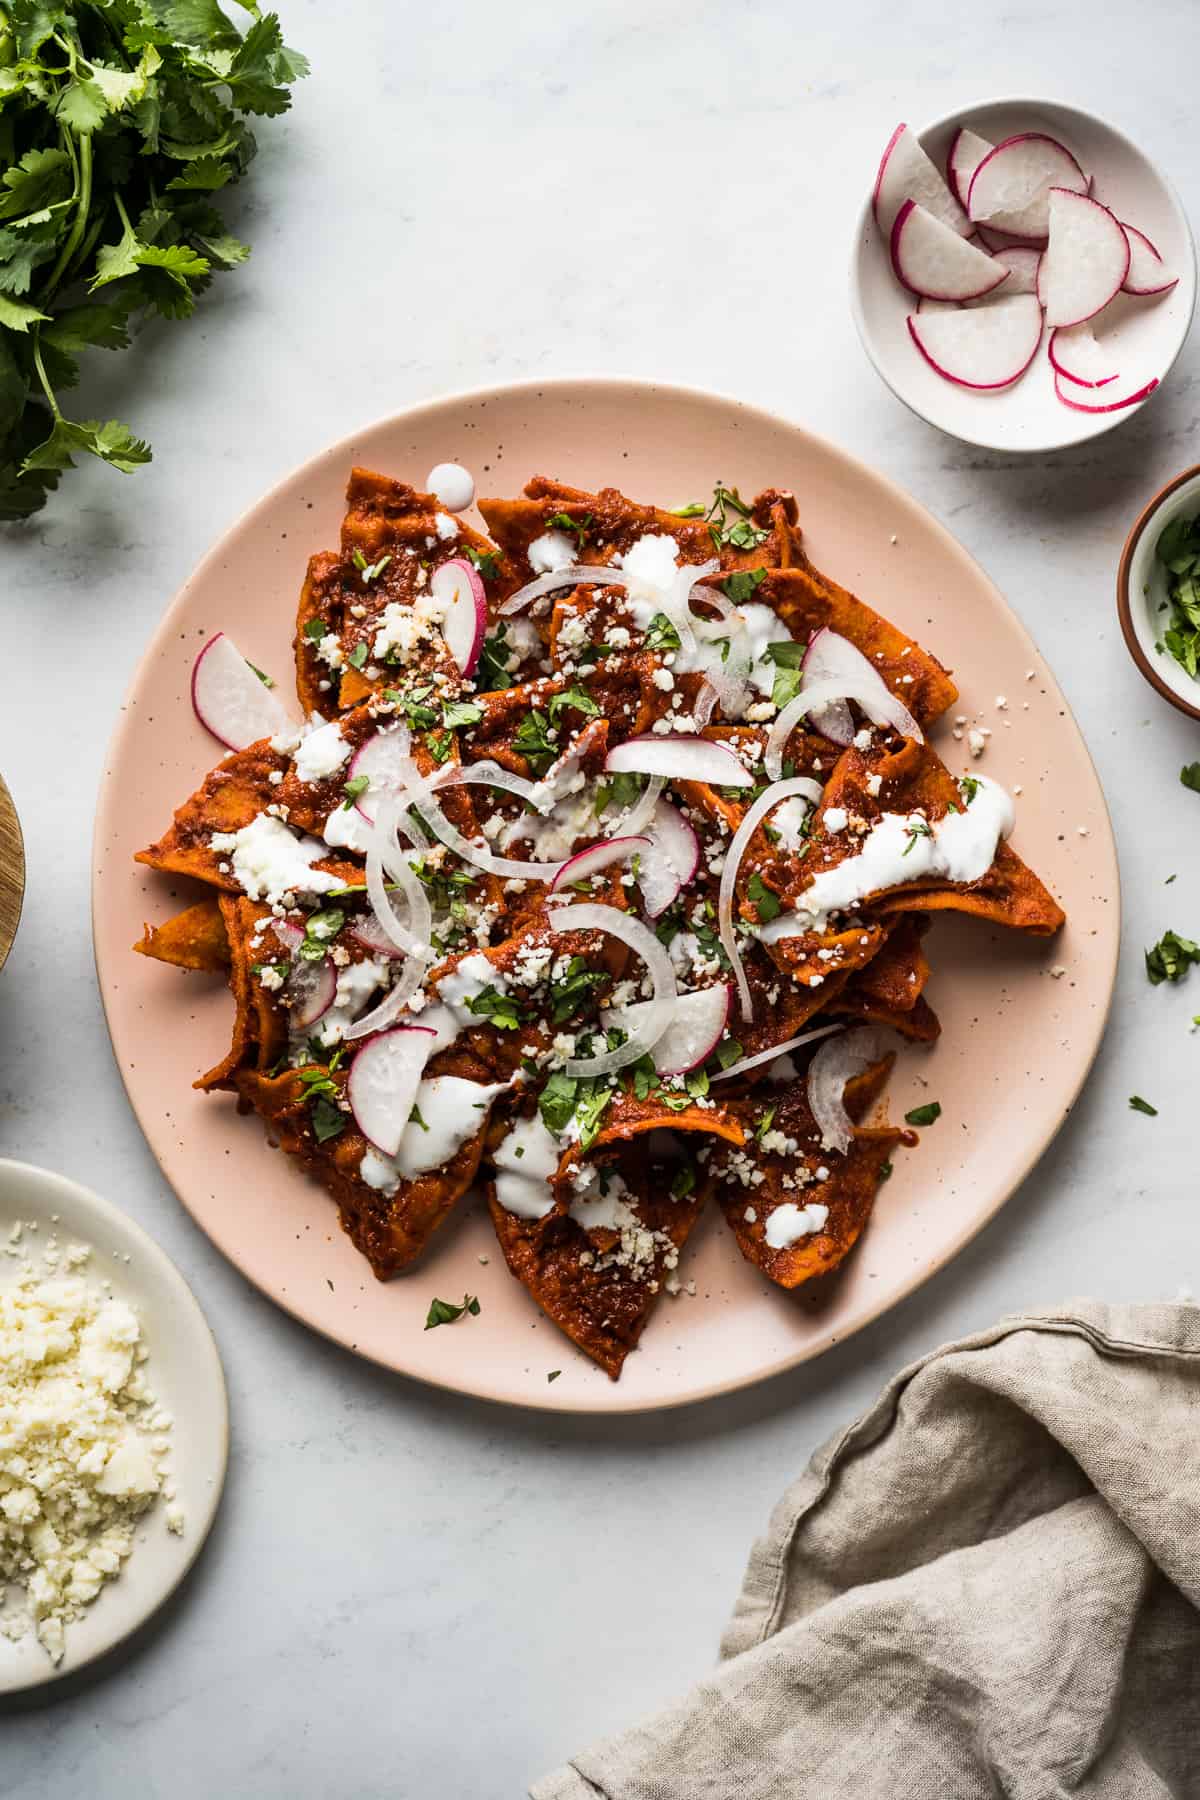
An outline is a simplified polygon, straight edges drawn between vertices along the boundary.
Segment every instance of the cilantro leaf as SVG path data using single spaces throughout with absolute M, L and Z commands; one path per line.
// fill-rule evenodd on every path
M 675 626 L 665 613 L 657 612 L 651 618 L 644 634 L 644 644 L 647 649 L 662 654 L 679 650 L 681 646 L 681 639 Z
M 1139 1095 L 1132 1095 L 1129 1099 L 1129 1105 L 1131 1109 L 1148 1116 L 1154 1117 L 1158 1116 L 1158 1109 Z
M 557 758 L 558 750 L 547 715 L 534 708 L 524 716 L 513 736 L 513 748 L 525 758 L 535 776 L 542 776 Z
M 939 1102 L 933 1101 L 910 1110 L 905 1116 L 905 1122 L 911 1126 L 920 1127 L 926 1127 L 931 1125 L 940 1117 L 942 1109 Z
M 779 916 L 782 910 L 782 904 L 774 891 L 767 886 L 759 872 L 755 871 L 750 878 L 747 889 L 748 898 L 755 906 L 760 923 L 765 924 Z
M 1193 791 L 1200 792 L 1200 761 L 1182 766 L 1180 773 L 1180 780 L 1182 785 Z
M 557 724 L 564 710 L 569 709 L 576 711 L 586 716 L 597 716 L 601 710 L 598 704 L 582 687 L 573 686 L 551 697 L 547 709 L 551 724 Z
M 739 605 L 749 601 L 766 576 L 765 567 L 751 570 L 739 570 L 726 577 L 720 584 L 723 592 L 733 603 Z
M 479 1316 L 481 1309 L 478 1298 L 465 1293 L 463 1302 L 457 1305 L 434 1297 L 430 1305 L 424 1329 L 429 1330 L 446 1324 L 450 1324 L 465 1316 Z
M 1183 979 L 1191 966 L 1200 961 L 1200 944 L 1182 937 L 1172 930 L 1167 930 L 1157 944 L 1145 951 L 1145 969 L 1151 984 L 1158 985 L 1165 981 L 1176 983 Z
M 487 1020 L 501 1030 L 519 1030 L 523 1022 L 520 1004 L 516 997 L 490 985 L 476 995 L 468 997 L 464 1003 L 473 1015 Z
M 500 570 L 501 557 L 499 551 L 480 552 L 470 545 L 465 543 L 462 547 L 466 555 L 482 578 L 486 581 L 497 576 Z

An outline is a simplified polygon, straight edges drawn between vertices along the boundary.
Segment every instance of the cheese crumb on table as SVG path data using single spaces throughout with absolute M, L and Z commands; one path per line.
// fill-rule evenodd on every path
M 67 1628 L 120 1572 L 134 1547 L 135 1524 L 166 1488 L 165 1525 L 182 1533 L 185 1518 L 171 1484 L 166 1442 L 172 1419 L 159 1405 L 146 1380 L 147 1350 L 133 1309 L 79 1273 L 91 1256 L 88 1246 L 46 1241 L 39 1266 L 19 1252 L 25 1227 L 17 1223 L 7 1235 L 11 1277 L 0 1286 L 0 1633 L 14 1641 L 32 1628 L 55 1665 L 64 1658 Z M 24 1606 L 3 1605 L 5 1588 L 23 1597 Z

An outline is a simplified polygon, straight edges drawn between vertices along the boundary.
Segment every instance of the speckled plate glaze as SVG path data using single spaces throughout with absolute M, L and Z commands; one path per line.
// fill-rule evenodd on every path
M 1110 1004 L 1119 938 L 1119 886 L 1112 833 L 1097 776 L 1058 686 L 1001 595 L 967 553 L 909 496 L 834 446 L 789 423 L 726 398 L 647 382 L 586 379 L 510 386 L 439 400 L 373 426 L 335 446 L 285 481 L 224 535 L 169 608 L 136 673 L 110 747 L 95 831 L 93 906 L 97 967 L 116 1057 L 135 1112 L 164 1173 L 202 1228 L 251 1281 L 295 1316 L 361 1355 L 434 1384 L 504 1402 L 563 1411 L 633 1411 L 681 1404 L 748 1384 L 814 1356 L 883 1312 L 950 1259 L 1002 1205 L 1058 1131 L 1093 1061 Z M 718 477 L 751 492 L 770 483 L 793 488 L 813 559 L 924 642 L 956 672 L 964 715 L 992 730 L 981 768 L 1019 792 L 1016 846 L 1059 896 L 1070 921 L 1061 939 L 1045 946 L 956 919 L 933 927 L 931 999 L 944 1023 L 938 1047 L 903 1051 L 888 1095 L 893 1116 L 935 1097 L 944 1111 L 915 1152 L 899 1154 L 859 1249 L 822 1292 L 783 1293 L 748 1266 L 713 1208 L 692 1238 L 679 1272 L 697 1291 L 663 1301 L 616 1385 L 575 1351 L 508 1274 L 481 1203 L 465 1204 L 409 1275 L 380 1285 L 340 1231 L 332 1203 L 225 1096 L 200 1096 L 190 1082 L 227 1048 L 233 1007 L 223 981 L 170 969 L 130 953 L 144 920 L 161 920 L 194 896 L 188 886 L 132 864 L 133 851 L 153 839 L 220 754 L 188 703 L 190 665 L 203 640 L 222 627 L 257 664 L 289 683 L 295 605 L 309 552 L 336 545 L 347 472 L 356 461 L 421 484 L 432 465 L 452 458 L 470 467 L 483 494 L 515 493 L 534 471 L 590 488 L 609 483 L 671 507 L 707 494 Z M 422 1328 L 432 1296 L 456 1300 L 477 1293 L 482 1312 L 427 1334 Z M 972 765 L 948 721 L 934 739 L 954 771 Z

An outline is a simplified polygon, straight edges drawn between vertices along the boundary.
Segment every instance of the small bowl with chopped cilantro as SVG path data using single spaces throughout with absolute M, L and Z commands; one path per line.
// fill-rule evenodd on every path
M 1118 570 L 1117 595 L 1120 624 L 1131 655 L 1146 680 L 1177 709 L 1200 721 L 1200 465 L 1186 470 L 1156 494 L 1137 519 L 1126 541 Z

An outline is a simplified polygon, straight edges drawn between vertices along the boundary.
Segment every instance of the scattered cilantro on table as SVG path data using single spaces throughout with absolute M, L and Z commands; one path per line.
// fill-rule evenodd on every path
M 1154 1117 L 1158 1116 L 1158 1109 L 1139 1095 L 1132 1095 L 1129 1099 L 1129 1108 L 1148 1116 Z
M 8 0 L 0 9 L 0 520 L 18 520 L 39 510 L 77 454 L 91 454 L 126 474 L 151 460 L 151 448 L 120 420 L 74 419 L 64 413 L 60 396 L 79 381 L 82 351 L 124 349 L 142 317 L 186 318 L 214 272 L 232 269 L 247 258 L 249 248 L 228 233 L 212 196 L 243 175 L 257 148 L 246 115 L 275 116 L 289 109 L 289 85 L 308 72 L 305 58 L 283 44 L 278 17 L 247 4 L 250 21 L 243 34 L 215 0 Z
M 1147 977 L 1154 986 L 1166 981 L 1176 983 L 1183 979 L 1192 965 L 1200 961 L 1200 944 L 1182 937 L 1172 930 L 1168 930 L 1158 942 L 1144 953 Z

